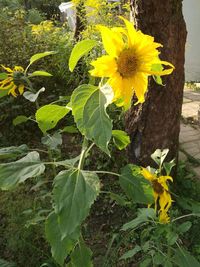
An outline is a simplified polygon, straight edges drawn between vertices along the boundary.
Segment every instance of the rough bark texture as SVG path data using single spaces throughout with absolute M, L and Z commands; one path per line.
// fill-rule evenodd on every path
M 157 148 L 161 149 L 166 148 L 170 148 L 168 159 L 176 158 L 178 149 L 178 142 L 180 127 L 181 108 L 183 96 L 184 78 L 184 60 L 186 36 L 186 28 L 182 12 L 182 0 L 131 0 L 131 6 L 137 27 L 145 33 L 155 37 L 155 41 L 163 44 L 164 46 L 161 50 L 161 59 L 168 61 L 175 65 L 175 70 L 172 75 L 166 76 L 163 80 L 165 87 L 159 86 L 151 79 L 145 103 L 142 105 L 132 106 L 126 116 L 126 128 L 131 137 L 131 144 L 129 150 L 129 157 L 131 162 L 145 166 L 152 164 L 150 156 Z

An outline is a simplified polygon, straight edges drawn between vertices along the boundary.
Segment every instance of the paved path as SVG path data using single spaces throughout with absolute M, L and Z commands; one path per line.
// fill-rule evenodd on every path
M 196 176 L 200 178 L 200 124 L 196 123 L 195 125 L 188 124 L 184 124 L 182 121 L 181 126 L 181 128 L 179 140 L 180 144 L 180 150 L 182 151 L 181 158 L 187 161 L 188 158 L 193 159 L 195 166 L 192 166 L 192 169 L 196 175 Z M 198 120 L 198 112 L 200 105 L 200 92 L 188 90 L 187 90 L 185 91 L 184 92 L 184 96 L 182 110 L 182 115 L 184 119 L 191 119 L 197 122 Z

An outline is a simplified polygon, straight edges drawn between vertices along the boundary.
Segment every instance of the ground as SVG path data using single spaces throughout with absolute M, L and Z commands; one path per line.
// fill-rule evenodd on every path
M 185 161 L 186 161 L 190 160 L 190 164 L 192 162 L 189 167 L 191 168 L 199 179 L 200 179 L 200 91 L 196 90 L 195 91 L 187 89 L 185 89 L 182 110 L 182 120 L 181 124 L 180 139 L 179 137 L 180 143 L 181 159 Z

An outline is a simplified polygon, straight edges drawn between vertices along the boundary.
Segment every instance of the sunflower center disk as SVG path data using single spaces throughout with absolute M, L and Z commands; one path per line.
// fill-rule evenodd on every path
M 160 195 L 161 194 L 164 192 L 164 189 L 162 185 L 156 180 L 154 180 L 153 182 L 152 180 L 152 185 L 155 192 Z
M 127 49 L 123 51 L 122 52 L 119 57 L 117 61 L 118 69 L 118 70 L 122 77 L 128 78 L 133 76 L 135 73 L 137 69 L 137 59 L 132 49 Z

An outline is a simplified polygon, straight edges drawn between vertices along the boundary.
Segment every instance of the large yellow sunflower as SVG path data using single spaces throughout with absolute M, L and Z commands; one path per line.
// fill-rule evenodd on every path
M 159 212 L 159 219 L 161 223 L 168 223 L 170 219 L 167 213 L 173 201 L 172 200 L 167 183 L 168 180 L 173 181 L 172 177 L 170 176 L 162 176 L 158 177 L 154 174 L 153 174 L 146 169 L 144 168 L 142 168 L 141 173 L 144 177 L 146 179 L 151 182 L 153 189 L 154 198 L 155 204 L 155 210 Z M 159 203 L 159 210 L 157 207 Z
M 132 96 L 135 93 L 139 103 L 144 102 L 145 94 L 148 84 L 148 76 L 153 75 L 167 75 L 173 72 L 174 66 L 170 63 L 159 59 L 159 52 L 157 48 L 162 46 L 161 44 L 154 42 L 154 38 L 148 35 L 143 34 L 141 31 L 136 31 L 132 23 L 121 17 L 125 21 L 126 28 L 119 27 L 111 28 L 99 25 L 98 28 L 101 33 L 103 45 L 108 55 L 105 55 L 90 63 L 95 68 L 89 72 L 92 76 L 101 77 L 108 77 L 108 83 L 112 88 L 114 92 L 114 101 L 118 101 L 118 104 L 127 108 L 130 106 Z M 158 64 L 169 66 L 170 68 L 160 71 L 154 71 L 152 67 Z
M 0 90 L 8 90 L 8 94 L 12 94 L 15 98 L 17 95 L 17 91 L 16 93 L 17 89 L 20 95 L 23 94 L 24 90 L 24 86 L 25 87 L 21 80 L 24 75 L 24 71 L 23 67 L 19 66 L 15 66 L 13 70 L 10 68 L 6 67 L 2 65 L 1 65 L 3 69 L 7 71 L 7 78 L 2 81 L 0 81 Z

